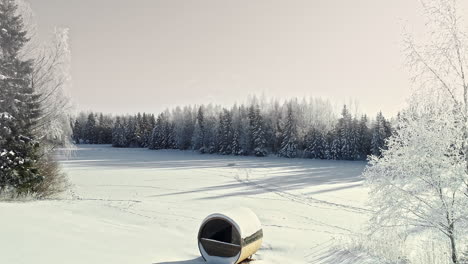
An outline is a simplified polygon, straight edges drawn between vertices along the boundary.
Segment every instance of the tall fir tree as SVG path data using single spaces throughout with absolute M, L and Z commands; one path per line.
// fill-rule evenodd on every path
M 251 143 L 251 152 L 256 156 L 262 157 L 268 154 L 266 147 L 266 141 L 264 129 L 264 121 L 260 111 L 260 106 L 257 104 L 253 104 L 249 110 L 250 137 Z
M 306 137 L 305 142 L 306 147 L 305 150 L 305 156 L 309 158 L 318 159 L 323 159 L 326 157 L 325 150 L 325 138 L 323 134 L 320 130 L 314 128 L 309 131 L 309 132 Z
M 78 119 L 76 119 L 73 124 L 72 127 L 72 139 L 74 143 L 79 144 L 80 144 L 82 139 L 81 135 L 83 128 L 83 127 L 81 123 Z
M 119 117 L 117 117 L 112 130 L 112 145 L 115 147 L 127 147 L 127 140 L 125 136 L 125 131 L 123 123 L 121 122 L 121 118 Z
M 226 109 L 224 109 L 222 114 L 220 115 L 219 122 L 219 128 L 218 126 L 219 132 L 219 152 L 222 154 L 227 155 L 232 154 L 233 146 L 232 147 L 233 141 L 233 136 L 234 132 L 232 126 L 232 117 L 230 112 Z
M 381 155 L 382 150 L 386 148 L 385 144 L 385 140 L 391 135 L 391 128 L 389 123 L 385 118 L 382 113 L 383 112 L 379 112 L 377 115 L 374 125 L 372 129 L 372 134 L 371 149 L 372 155 L 379 156 Z
M 358 150 L 359 155 L 358 159 L 359 159 L 363 160 L 367 158 L 367 156 L 371 154 L 370 149 L 371 151 L 371 136 L 370 131 L 368 125 L 368 119 L 366 115 L 363 115 L 360 120 L 358 126 Z
M 89 144 L 96 144 L 97 142 L 97 131 L 96 126 L 97 128 L 96 119 L 94 113 L 90 113 L 88 116 L 88 118 L 85 127 L 85 142 Z
M 41 106 L 39 100 L 40 95 L 35 90 L 31 78 L 33 61 L 21 59 L 21 50 L 29 40 L 25 31 L 22 18 L 17 13 L 18 8 L 15 1 L 5 0 L 0 0 L 0 116 L 1 125 L 0 134 L 1 149 L 0 190 L 7 188 L 15 188 L 19 193 L 34 191 L 34 189 L 44 178 L 39 169 L 39 160 L 41 156 L 41 147 L 35 136 L 35 127 L 41 117 Z
M 204 107 L 201 105 L 198 109 L 197 113 L 196 122 L 194 133 L 192 137 L 192 145 L 194 150 L 197 150 L 201 152 L 201 153 L 205 153 L 207 151 L 206 136 L 206 129 L 205 118 Z
M 286 117 L 283 129 L 282 128 L 283 132 L 281 148 L 279 152 L 279 156 L 284 157 L 291 158 L 295 158 L 297 155 L 298 142 L 297 139 L 297 122 L 294 111 L 293 106 L 290 101 L 287 105 L 287 109 Z

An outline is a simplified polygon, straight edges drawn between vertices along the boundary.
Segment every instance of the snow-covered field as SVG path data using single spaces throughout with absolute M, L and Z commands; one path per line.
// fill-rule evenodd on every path
M 365 207 L 367 191 L 362 185 L 360 176 L 365 166 L 365 162 L 325 161 L 298 159 L 266 158 L 202 155 L 188 151 L 155 151 L 143 149 L 120 149 L 103 146 L 82 145 L 69 157 L 61 156 L 60 160 L 73 185 L 72 191 L 62 200 L 0 203 L 0 262 L 12 264 L 28 263 L 41 264 L 108 264 L 195 264 L 202 263 L 196 241 L 199 225 L 207 214 L 232 207 L 243 206 L 251 208 L 259 217 L 263 225 L 264 239 L 262 248 L 254 257 L 257 264 L 313 263 L 317 258 L 317 254 L 333 244 L 334 238 L 360 231 L 368 216 Z

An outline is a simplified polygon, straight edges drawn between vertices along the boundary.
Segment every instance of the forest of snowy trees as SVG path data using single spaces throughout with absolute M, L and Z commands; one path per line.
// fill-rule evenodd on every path
M 247 105 L 235 105 L 229 109 L 211 105 L 177 107 L 171 111 L 167 110 L 157 116 L 145 113 L 135 115 L 115 116 L 92 113 L 80 113 L 71 123 L 73 130 L 73 141 L 77 143 L 100 144 L 111 144 L 115 147 L 138 147 L 154 149 L 167 149 L 196 150 L 202 153 L 216 153 L 226 155 L 246 155 L 265 156 L 271 154 L 289 158 L 301 157 L 319 159 L 350 160 L 365 160 L 369 154 L 379 156 L 385 144 L 385 139 L 391 135 L 391 123 L 379 112 L 372 122 L 366 115 L 354 116 L 346 105 L 342 109 L 340 116 L 336 117 L 330 103 L 321 99 L 301 100 L 294 99 L 281 104 L 276 101 L 266 103 L 253 100 Z

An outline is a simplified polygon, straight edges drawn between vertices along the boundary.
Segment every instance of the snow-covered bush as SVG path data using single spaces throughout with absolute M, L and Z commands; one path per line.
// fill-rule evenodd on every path
M 460 260 L 460 264 L 468 264 L 468 246 L 462 255 Z
M 426 95 L 426 101 L 420 102 L 421 97 L 400 115 L 395 133 L 391 136 L 387 142 L 388 149 L 382 151 L 382 157 L 372 156 L 364 175 L 370 188 L 370 202 L 375 211 L 371 221 L 371 227 L 376 233 L 397 232 L 422 235 L 427 231 L 437 230 L 446 237 L 451 247 L 451 258 L 455 264 L 458 257 L 458 245 L 463 236 L 468 230 L 464 230 L 467 221 L 468 209 L 466 162 L 463 150 L 463 127 L 460 123 L 460 117 L 456 108 L 443 97 L 428 99 L 430 95 Z

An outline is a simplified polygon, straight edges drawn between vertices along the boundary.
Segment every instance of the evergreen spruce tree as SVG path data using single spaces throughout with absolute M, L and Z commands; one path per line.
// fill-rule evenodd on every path
M 126 119 L 125 126 L 125 136 L 127 143 L 128 146 L 131 147 L 138 147 L 138 143 L 137 127 L 136 118 L 132 116 L 128 116 Z
M 150 130 L 149 125 L 148 118 L 146 114 L 147 113 L 143 113 L 141 119 L 141 142 L 140 147 L 145 147 L 149 146 L 147 144 Z
M 224 109 L 222 114 L 220 115 L 219 122 L 219 129 L 219 152 L 222 154 L 227 155 L 232 154 L 232 152 L 233 134 L 234 134 L 232 126 L 232 117 L 230 112 L 226 109 Z
M 297 123 L 293 108 L 291 101 L 287 106 L 287 111 L 286 118 L 283 130 L 283 138 L 280 151 L 279 152 L 279 156 L 284 157 L 291 158 L 295 158 L 297 155 L 297 150 L 298 146 L 297 139 Z
M 250 154 L 249 149 L 251 140 L 250 139 L 250 123 L 248 115 L 248 111 L 247 108 L 242 105 L 239 109 L 239 125 L 238 129 L 239 137 L 239 155 L 248 155 Z
M 124 126 L 122 122 L 120 117 L 117 117 L 112 130 L 112 145 L 115 147 L 127 147 L 127 139 L 126 139 Z
M 73 127 L 72 135 L 72 139 L 74 143 L 79 144 L 81 143 L 82 137 L 81 139 L 81 134 L 83 129 L 82 125 L 78 119 L 77 118 L 73 124 L 72 129 Z
M 195 128 L 195 118 L 193 117 L 193 113 L 191 108 L 187 107 L 185 107 L 182 113 L 183 117 L 182 123 L 182 127 L 179 135 L 180 139 L 176 140 L 179 142 L 179 148 L 183 150 L 189 149 L 191 148 L 192 140 Z
M 319 159 L 327 159 L 327 151 L 328 147 L 326 133 L 322 131 L 319 131 L 319 136 L 316 140 L 315 146 L 315 150 L 316 154 Z
M 341 159 L 342 155 L 341 154 L 341 149 L 342 149 L 340 140 L 338 137 L 334 137 L 330 145 L 330 159 L 334 160 L 338 160 Z
M 194 150 L 197 150 L 201 152 L 201 153 L 205 153 L 207 151 L 206 136 L 206 127 L 205 120 L 204 107 L 200 106 L 198 109 L 197 113 L 196 122 L 194 133 L 192 139 L 192 145 Z
M 96 144 L 97 142 L 97 131 L 96 127 L 97 127 L 94 113 L 90 113 L 87 120 L 84 131 L 85 131 L 85 143 L 90 144 Z
M 151 148 L 152 141 L 153 131 L 156 125 L 156 120 L 154 114 L 150 114 L 152 115 L 148 115 L 148 125 L 146 135 L 145 147 Z
M 174 124 L 167 119 L 166 118 L 164 125 L 164 144 L 163 142 L 164 149 L 174 149 L 176 148 L 175 133 Z
M 307 158 L 318 159 L 324 159 L 325 157 L 324 141 L 325 139 L 323 135 L 318 129 L 312 128 L 306 136 L 305 143 L 305 155 Z
M 134 122 L 134 133 L 135 147 L 142 147 L 144 144 L 144 130 L 142 116 L 140 112 L 138 112 Z
M 152 138 L 151 149 L 171 149 L 176 148 L 176 145 L 174 131 L 174 124 L 170 121 L 167 113 L 161 113 L 156 120 L 156 124 L 153 130 Z
M 304 142 L 304 146 L 305 144 L 304 151 L 304 157 L 307 158 L 314 158 L 312 144 L 314 136 L 314 130 L 313 128 L 305 135 Z
M 102 113 L 100 113 L 98 118 L 98 122 L 96 131 L 97 137 L 96 143 L 99 144 L 105 144 L 105 132 L 104 128 L 105 126 L 104 117 Z
M 240 129 L 234 129 L 233 137 L 232 142 L 232 154 L 237 155 L 242 155 L 242 149 L 240 143 Z
M 35 140 L 35 128 L 41 115 L 41 107 L 39 101 L 40 94 L 35 91 L 31 79 L 32 71 L 32 61 L 21 59 L 20 53 L 25 44 L 29 41 L 27 33 L 23 28 L 22 18 L 17 13 L 17 6 L 14 1 L 0 0 L 0 121 L 1 125 L 0 134 L 0 157 L 0 192 L 7 188 L 13 188 L 20 193 L 29 192 L 34 192 L 35 188 L 43 181 L 45 175 L 41 175 L 39 168 L 41 153 L 41 144 Z
M 152 138 L 151 149 L 163 149 L 164 147 L 164 118 L 163 114 L 160 114 L 157 118 L 155 126 L 152 133 Z
M 351 160 L 353 151 L 352 148 L 353 143 L 352 140 L 352 133 L 351 122 L 352 118 L 345 104 L 342 111 L 342 117 L 338 121 L 337 127 L 336 127 L 338 139 L 339 142 L 335 142 L 334 146 L 339 149 L 339 155 L 335 158 L 340 159 Z
M 368 120 L 366 115 L 363 115 L 360 120 L 358 126 L 358 151 L 359 155 L 358 159 L 362 160 L 367 158 L 367 156 L 371 154 L 371 136 L 370 131 L 368 125 Z
M 384 117 L 381 111 L 377 115 L 372 131 L 371 151 L 373 156 L 380 156 L 381 154 L 382 149 L 386 148 L 385 144 L 385 140 L 391 135 L 391 129 L 390 124 Z
M 264 128 L 264 122 L 260 112 L 260 108 L 258 104 L 253 104 L 249 109 L 249 123 L 250 127 L 249 128 L 250 136 L 249 136 L 251 147 L 251 152 L 256 156 L 262 157 L 268 154 L 266 147 L 266 142 Z

